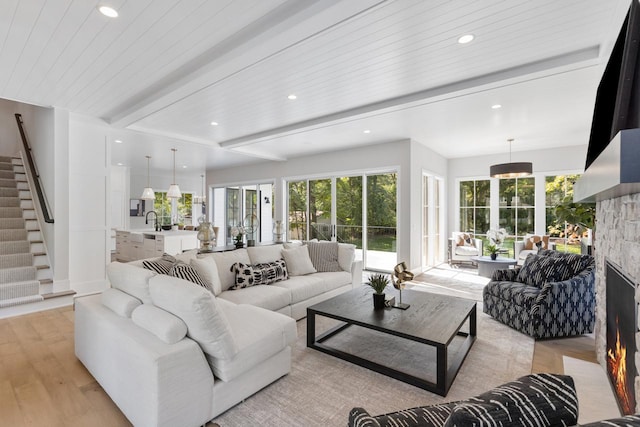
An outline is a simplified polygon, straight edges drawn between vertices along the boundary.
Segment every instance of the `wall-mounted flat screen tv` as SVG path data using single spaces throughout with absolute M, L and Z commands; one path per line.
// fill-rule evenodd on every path
M 598 88 L 596 98 L 585 167 L 586 170 L 620 130 L 640 127 L 640 65 L 638 56 L 640 32 L 640 0 L 632 0 L 628 13 L 618 37 Z

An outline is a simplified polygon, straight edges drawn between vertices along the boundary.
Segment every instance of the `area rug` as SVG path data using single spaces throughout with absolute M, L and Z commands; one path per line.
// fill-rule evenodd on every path
M 293 360 L 291 373 L 250 397 L 213 420 L 222 427 L 253 425 L 268 426 L 345 426 L 350 409 L 357 406 L 363 407 L 374 415 L 419 406 L 462 399 L 481 393 L 491 388 L 530 373 L 534 346 L 534 340 L 517 332 L 485 315 L 479 307 L 478 316 L 477 338 L 446 397 L 437 395 L 306 347 L 306 318 L 297 322 L 298 336 L 292 355 Z M 317 318 L 318 329 L 331 327 L 333 320 Z
M 490 279 L 477 275 L 477 268 L 464 266 L 451 266 L 447 264 L 441 264 L 416 276 L 415 278 L 407 287 L 415 290 L 449 295 L 478 301 L 482 301 L 482 290 Z

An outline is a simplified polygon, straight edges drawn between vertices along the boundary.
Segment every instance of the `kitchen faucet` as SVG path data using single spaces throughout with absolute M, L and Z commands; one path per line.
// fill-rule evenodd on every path
M 146 216 L 145 217 L 145 224 L 148 224 L 149 218 L 149 214 L 154 214 L 154 218 L 153 219 L 154 223 L 154 227 L 155 231 L 160 231 L 160 229 L 157 218 L 157 214 L 154 210 L 147 212 Z

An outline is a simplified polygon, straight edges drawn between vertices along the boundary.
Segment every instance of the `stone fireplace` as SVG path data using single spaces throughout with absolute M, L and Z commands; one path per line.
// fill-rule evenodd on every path
M 599 363 L 606 369 L 607 365 L 607 342 L 606 283 L 605 278 L 606 258 L 619 265 L 629 278 L 635 282 L 640 284 L 640 193 L 636 193 L 619 197 L 598 201 L 596 207 L 595 257 L 596 261 L 596 323 L 595 328 L 596 350 Z M 636 402 L 640 402 L 640 377 L 636 376 L 635 385 Z M 640 291 L 636 288 L 635 297 L 635 305 L 640 304 Z M 636 369 L 640 368 L 640 353 L 636 353 L 635 360 Z M 636 348 L 640 349 L 640 333 L 636 333 Z M 636 332 L 639 325 L 635 325 Z
M 607 260 L 617 265 L 625 276 L 637 286 L 640 281 L 640 129 L 627 129 L 619 132 L 579 179 L 574 188 L 574 201 L 579 202 L 596 201 L 596 224 L 593 244 L 596 263 L 596 315 L 595 334 L 597 358 L 603 368 L 607 369 L 607 327 L 606 276 Z M 636 413 L 640 400 L 640 377 L 636 376 L 634 381 L 635 389 Z M 640 340 L 639 325 L 634 325 L 636 349 L 640 349 Z M 635 309 L 640 303 L 640 289 L 636 288 L 634 293 Z M 640 352 L 635 352 L 635 373 L 640 369 Z

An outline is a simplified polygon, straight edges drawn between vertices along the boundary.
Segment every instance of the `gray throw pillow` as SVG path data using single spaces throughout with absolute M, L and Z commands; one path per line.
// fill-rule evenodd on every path
M 338 242 L 324 241 L 315 242 L 311 241 L 308 244 L 309 254 L 313 265 L 317 272 L 338 272 L 342 270 L 338 261 Z

